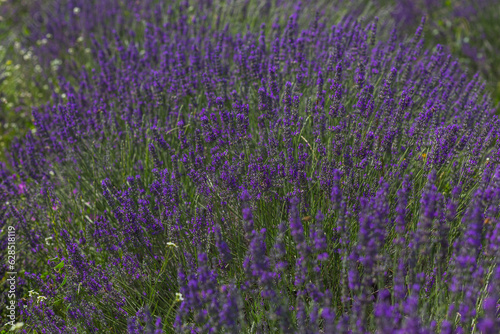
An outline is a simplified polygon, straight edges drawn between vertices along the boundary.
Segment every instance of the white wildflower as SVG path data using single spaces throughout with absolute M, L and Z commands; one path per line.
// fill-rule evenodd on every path
M 11 325 L 10 331 L 15 331 L 22 328 L 24 325 L 24 323 L 23 322 L 19 322 L 17 323 L 12 326 Z
M 32 52 L 30 51 L 28 51 L 23 57 L 24 60 L 28 60 L 31 59 L 32 55 Z

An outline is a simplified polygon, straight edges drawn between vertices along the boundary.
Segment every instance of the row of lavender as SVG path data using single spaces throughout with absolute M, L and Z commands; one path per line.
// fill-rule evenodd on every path
M 233 13 L 258 12 L 268 23 L 240 30 L 223 21 L 232 13 L 207 2 L 185 3 L 167 8 L 157 6 L 141 33 L 116 30 L 110 37 L 94 37 L 91 52 L 99 67 L 79 71 L 79 86 L 72 85 L 69 78 L 60 78 L 61 94 L 53 94 L 53 102 L 32 111 L 37 131 L 14 143 L 10 151 L 10 168 L 2 167 L 2 228 L 13 224 L 18 232 L 22 275 L 19 303 L 24 332 L 57 333 L 128 332 L 132 333 L 183 332 L 390 332 L 411 333 L 498 332 L 499 266 L 500 122 L 478 76 L 469 81 L 457 62 L 439 46 L 433 51 L 423 50 L 422 25 L 411 39 L 404 42 L 394 30 L 388 41 L 377 39 L 377 20 L 362 24 L 350 15 L 333 22 L 330 16 L 311 13 L 305 5 L 291 4 L 277 17 L 275 5 L 267 2 L 232 8 Z
M 7 63 L 0 62 L 0 137 L 0 160 L 4 161 L 3 150 L 15 135 L 23 134 L 32 126 L 31 105 L 37 105 L 49 98 L 51 90 L 60 93 L 56 82 L 59 75 L 71 78 L 84 63 L 89 68 L 95 66 L 95 60 L 90 55 L 90 35 L 111 37 L 114 28 L 120 35 L 131 29 L 142 35 L 143 21 L 154 22 L 158 17 L 158 0 L 139 1 L 109 0 L 98 1 L 64 0 L 5 0 L 0 6 L 0 33 L 6 34 L 5 27 L 10 32 L 0 47 L 0 53 L 5 52 Z M 395 23 L 401 36 L 413 32 L 422 16 L 429 15 L 425 31 L 432 38 L 424 45 L 433 47 L 437 42 L 442 44 L 469 67 L 470 72 L 479 71 L 486 81 L 486 87 L 491 93 L 495 103 L 499 101 L 500 89 L 497 84 L 499 74 L 497 68 L 499 47 L 494 40 L 500 31 L 496 29 L 499 13 L 494 0 L 483 0 L 479 1 L 465 0 L 446 2 L 430 0 L 378 0 L 373 2 L 365 0 L 348 1 L 337 0 L 328 2 L 326 7 L 315 1 L 307 1 L 306 8 L 314 7 L 323 10 L 325 15 L 338 16 L 348 12 L 368 20 L 378 15 L 381 19 L 383 33 Z M 235 23 L 245 30 L 244 15 L 254 16 L 247 22 L 252 26 L 266 21 L 266 15 L 262 16 L 262 9 L 270 8 L 272 1 L 260 8 L 251 1 L 241 3 L 237 2 L 219 6 L 222 14 L 228 6 L 232 8 L 230 15 L 225 16 L 234 28 Z M 16 39 L 15 47 L 5 47 Z M 281 2 L 277 1 L 274 7 L 281 7 Z M 257 10 L 247 10 L 253 7 Z

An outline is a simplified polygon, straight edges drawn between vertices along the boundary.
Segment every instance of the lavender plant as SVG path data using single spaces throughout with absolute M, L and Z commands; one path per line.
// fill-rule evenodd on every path
M 6 226 L 16 226 L 19 254 L 18 310 L 23 333 L 163 333 L 276 333 L 467 333 L 496 333 L 499 329 L 499 284 L 500 122 L 480 76 L 469 80 L 464 70 L 439 44 L 433 52 L 422 47 L 424 18 L 412 38 L 402 39 L 394 29 L 389 39 L 378 38 L 378 19 L 362 20 L 352 13 L 336 19 L 319 11 L 321 3 L 243 2 L 222 7 L 209 1 L 181 2 L 151 11 L 143 30 L 92 37 L 91 54 L 97 66 L 72 72 L 78 83 L 62 75 L 57 83 L 63 95 L 54 93 L 51 102 L 32 109 L 36 131 L 14 141 L 9 151 L 9 166 L 1 164 L 2 257 L 7 245 Z M 2 276 L 8 270 L 2 261 Z

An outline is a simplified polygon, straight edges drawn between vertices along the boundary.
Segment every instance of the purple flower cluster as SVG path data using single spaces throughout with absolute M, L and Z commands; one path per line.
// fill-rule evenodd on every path
M 112 332 L 147 333 L 291 332 L 310 333 L 457 333 L 498 331 L 500 223 L 500 122 L 479 75 L 471 79 L 439 44 L 433 52 L 423 48 L 422 29 L 425 19 L 411 39 L 402 40 L 394 30 L 389 40 L 378 36 L 377 19 L 365 23 L 351 14 L 335 20 L 319 11 L 311 13 L 303 3 L 286 3 L 281 12 L 269 1 L 243 3 L 222 8 L 209 1 L 182 2 L 166 8 L 151 5 L 144 29 L 92 37 L 92 49 L 96 68 L 82 68 L 59 80 L 60 95 L 55 92 L 51 102 L 33 109 L 36 132 L 14 142 L 9 152 L 9 167 L 0 165 L 2 229 L 10 223 L 19 231 L 19 254 L 26 272 L 19 293 L 25 332 L 76 333 Z M 243 26 L 228 15 L 238 15 L 247 20 L 259 12 L 262 23 Z M 111 15 L 120 22 L 128 11 L 115 10 Z M 7 238 L 1 237 L 2 254 L 6 253 Z M 81 3 L 82 13 L 90 12 L 90 5 Z

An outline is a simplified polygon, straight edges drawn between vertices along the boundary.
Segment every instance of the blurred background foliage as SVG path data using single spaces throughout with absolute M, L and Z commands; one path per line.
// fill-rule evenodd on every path
M 50 101 L 51 94 L 59 92 L 55 79 L 70 68 L 85 66 L 91 69 L 93 60 L 88 48 L 91 42 L 91 33 L 99 34 L 107 30 L 97 26 L 94 31 L 81 30 L 80 36 L 70 32 L 63 34 L 65 38 L 55 40 L 47 29 L 53 15 L 72 5 L 70 0 L 0 0 L 0 161 L 4 160 L 4 152 L 13 138 L 34 130 L 30 108 Z M 368 19 L 378 15 L 381 34 L 389 34 L 393 27 L 397 27 L 399 35 L 412 35 L 424 14 L 427 18 L 424 31 L 427 47 L 433 49 L 438 43 L 444 46 L 468 69 L 471 77 L 477 72 L 481 74 L 497 106 L 500 101 L 500 33 L 500 7 L 496 0 L 363 0 L 333 0 L 330 5 L 337 10 L 347 11 Z M 226 2 L 220 2 L 221 7 L 228 6 L 255 0 L 237 0 Z M 239 20 L 239 16 L 234 16 L 233 20 Z M 72 18 L 68 17 L 68 25 Z
M 424 30 L 427 46 L 432 47 L 438 44 L 443 45 L 468 68 L 471 75 L 479 72 L 485 80 L 488 88 L 497 104 L 500 102 L 500 38 L 500 7 L 497 0 L 387 0 L 389 1 L 379 1 L 379 7 L 390 6 L 390 14 L 397 27 L 403 31 L 414 30 L 423 15 L 427 16 L 427 22 Z

